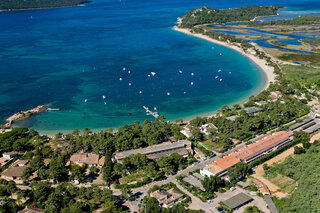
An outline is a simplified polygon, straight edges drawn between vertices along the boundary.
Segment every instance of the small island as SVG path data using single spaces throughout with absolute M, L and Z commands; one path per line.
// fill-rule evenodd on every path
M 86 0 L 4 0 L 0 1 L 0 11 L 9 11 L 18 10 L 37 9 L 54 8 L 61 7 L 65 7 L 82 5 L 86 3 L 90 3 L 92 1 Z

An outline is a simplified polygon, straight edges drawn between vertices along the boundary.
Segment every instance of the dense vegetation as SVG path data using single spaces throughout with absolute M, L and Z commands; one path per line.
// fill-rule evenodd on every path
M 308 25 L 319 24 L 320 22 L 320 17 L 318 16 L 303 16 L 294 18 L 291 19 L 279 20 L 264 22 L 252 22 L 247 25 L 252 26 L 258 26 L 275 25 L 285 25 L 283 26 L 290 25 Z
M 22 198 L 28 198 L 26 204 L 29 205 L 33 204 L 41 208 L 45 209 L 46 212 L 53 212 L 74 213 L 91 212 L 102 207 L 105 209 L 101 212 L 108 213 L 112 213 L 125 212 L 119 201 L 112 195 L 112 191 L 108 189 L 101 189 L 97 186 L 85 187 L 78 187 L 65 183 L 58 185 L 54 188 L 52 186 L 49 182 L 41 182 L 37 183 L 35 182 L 31 184 L 31 190 L 21 190 L 12 182 L 8 182 L 4 180 L 1 180 L 0 191 L 0 197 L 4 196 L 10 199 L 14 192 L 18 196 L 17 203 L 21 202 Z M 5 204 L 0 206 L 0 212 L 15 212 L 22 209 L 12 199 L 5 200 Z
M 271 166 L 265 173 L 270 176 L 280 174 L 289 177 L 297 182 L 296 188 L 290 196 L 289 198 L 282 198 L 281 200 L 277 200 L 276 204 L 280 212 L 304 212 L 308 209 L 308 212 L 319 212 L 320 210 L 319 200 L 320 198 L 318 191 L 320 172 L 320 157 L 319 159 L 320 152 L 320 148 L 319 143 L 317 140 L 313 145 L 308 148 L 304 146 L 307 150 L 305 154 L 301 154 L 294 157 L 290 156 L 282 163 Z
M 309 66 L 303 65 L 298 66 L 292 65 L 282 65 L 282 69 L 287 78 L 292 81 L 296 81 L 297 82 L 302 81 L 319 84 L 320 86 L 320 75 L 319 70 L 320 69 Z
M 90 2 L 92 2 L 88 0 L 1 0 L 0 3 L 0 10 L 9 10 L 28 9 L 43 8 L 60 7 L 69 6 L 73 6 Z
M 279 6 L 246 6 L 239 8 L 223 9 L 219 10 L 213 8 L 205 7 L 194 9 L 190 11 L 184 15 L 182 20 L 181 27 L 188 28 L 192 27 L 196 25 L 214 23 L 219 24 L 238 21 L 249 21 L 259 16 L 263 16 L 276 15 L 276 11 L 283 7 Z

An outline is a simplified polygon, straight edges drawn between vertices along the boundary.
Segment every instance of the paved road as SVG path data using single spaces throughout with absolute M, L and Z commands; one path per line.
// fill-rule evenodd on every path
M 138 211 L 139 208 L 138 205 L 143 198 L 143 197 L 147 195 L 148 190 L 152 188 L 155 185 L 163 185 L 172 182 L 176 184 L 182 191 L 189 195 L 192 199 L 192 206 L 203 209 L 207 212 L 216 212 L 215 207 L 218 206 L 218 202 L 230 193 L 224 193 L 219 195 L 218 198 L 214 199 L 214 202 L 210 204 L 202 202 L 200 199 L 194 196 L 177 183 L 176 177 L 180 175 L 187 175 L 191 172 L 204 167 L 208 164 L 213 162 L 218 159 L 224 156 L 229 154 L 234 151 L 246 146 L 245 143 L 242 143 L 237 145 L 233 148 L 221 154 L 221 152 L 214 157 L 210 159 L 203 161 L 196 165 L 192 165 L 183 170 L 178 171 L 176 175 L 170 175 L 167 179 L 150 183 L 144 186 L 138 188 L 132 189 L 133 194 L 139 194 L 139 198 L 137 200 L 130 202 L 126 202 L 125 205 L 129 207 L 131 212 Z M 277 130 L 279 128 L 274 128 L 276 129 L 271 130 L 265 134 L 256 137 L 251 141 L 257 141 L 265 136 L 270 135 L 271 131 Z M 114 195 L 121 195 L 121 190 L 117 189 L 112 188 Z M 260 207 L 264 207 L 264 203 L 258 198 L 258 203 Z M 307 116 L 312 116 L 312 114 L 310 113 L 301 117 L 301 119 Z M 294 121 L 287 123 L 288 124 L 293 123 Z M 243 191 L 240 188 L 239 191 Z M 269 210 L 265 211 L 269 213 Z

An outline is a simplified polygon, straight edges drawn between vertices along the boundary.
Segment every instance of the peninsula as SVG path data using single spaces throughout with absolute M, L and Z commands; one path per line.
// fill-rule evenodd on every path
M 65 7 L 81 5 L 86 3 L 90 3 L 92 1 L 88 0 L 3 0 L 1 1 L 0 2 L 0 11 L 24 10 L 31 9 L 41 9 L 50 8 Z
M 6 120 L 7 123 L 3 125 L 6 127 L 11 127 L 12 123 L 18 120 L 21 120 L 31 116 L 31 115 L 39 113 L 45 111 L 46 109 L 45 105 L 40 105 L 35 108 L 25 111 L 21 111 L 17 113 L 16 113 L 8 118 Z

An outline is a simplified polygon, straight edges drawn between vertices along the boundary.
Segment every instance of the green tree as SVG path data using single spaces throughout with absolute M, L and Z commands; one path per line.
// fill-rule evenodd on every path
M 73 180 L 77 180 L 82 183 L 85 181 L 85 176 L 86 166 L 80 166 L 72 165 L 71 168 L 71 178 L 72 176 Z
M 50 183 L 46 182 L 40 182 L 38 183 L 34 183 L 31 185 L 32 189 L 31 193 L 32 191 L 33 200 L 40 208 L 44 208 L 45 207 L 45 203 L 47 200 L 49 196 L 52 192 L 52 189 Z
M 224 183 L 222 179 L 218 176 L 214 175 L 215 176 L 209 176 L 211 177 L 205 176 L 205 177 L 203 181 L 202 180 L 202 184 L 204 188 L 206 191 L 207 192 L 213 193 L 213 192 L 218 190 L 220 187 L 224 185 Z
M 67 179 L 67 170 L 65 165 L 66 163 L 62 156 L 60 156 L 55 159 L 52 160 L 49 164 L 48 175 L 49 173 L 50 178 L 52 178 L 55 182 L 59 182 L 63 181 Z
M 141 212 L 150 213 L 161 213 L 161 211 L 158 201 L 157 202 L 156 198 L 150 197 L 148 197 L 145 202 L 144 205 L 145 203 L 144 210 Z
M 233 183 L 237 182 L 243 178 L 248 174 L 248 165 L 246 163 L 242 162 L 240 162 L 233 167 L 228 169 L 228 175 L 230 179 L 230 182 L 234 182 Z
M 112 183 L 113 179 L 113 164 L 111 158 L 112 160 L 112 155 L 110 151 L 108 150 L 107 149 L 105 156 L 105 161 L 104 165 L 102 169 L 103 174 L 103 178 L 106 183 L 108 186 Z

